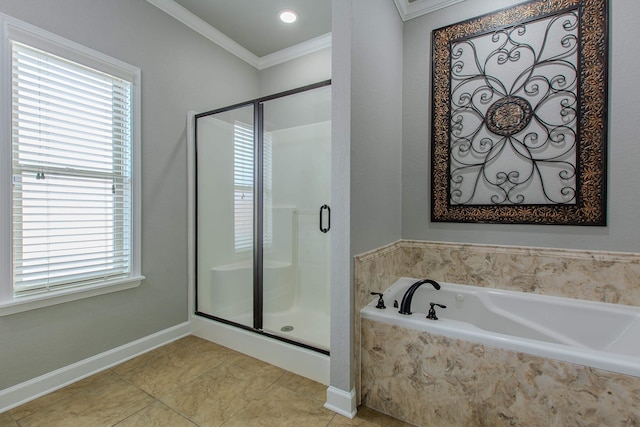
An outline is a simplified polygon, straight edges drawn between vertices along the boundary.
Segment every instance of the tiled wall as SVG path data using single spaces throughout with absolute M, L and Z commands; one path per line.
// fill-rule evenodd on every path
M 636 413 L 640 407 L 640 379 L 538 358 L 526 355 L 459 342 L 447 342 L 435 347 L 440 355 L 437 363 L 429 362 L 440 376 L 418 370 L 416 363 L 423 363 L 428 357 L 426 342 L 441 338 L 414 333 L 409 339 L 404 332 L 392 331 L 385 335 L 377 324 L 375 329 L 365 322 L 362 329 L 362 347 L 359 310 L 373 298 L 369 293 L 386 289 L 399 277 L 429 278 L 440 281 L 640 306 L 640 254 L 602 252 L 414 241 L 404 240 L 355 257 L 355 325 L 356 348 L 361 348 L 362 366 L 356 376 L 358 395 L 364 404 L 420 425 L 427 422 L 431 425 L 483 425 L 466 423 L 485 417 L 495 420 L 492 425 L 522 425 L 526 418 L 534 426 L 538 410 L 541 414 L 569 406 L 573 408 L 567 413 L 582 410 L 599 415 L 602 425 L 640 425 L 640 419 L 625 424 L 619 416 L 613 424 L 607 423 L 607 400 L 613 407 L 634 401 Z M 428 388 L 438 383 L 458 382 L 446 369 L 474 372 L 479 368 L 487 378 L 506 375 L 504 371 L 467 366 L 474 361 L 452 357 L 461 351 L 455 347 L 463 345 L 474 347 L 463 351 L 481 352 L 489 365 L 495 367 L 493 360 L 509 359 L 508 368 L 520 375 L 533 375 L 523 386 L 523 390 L 504 387 L 516 394 L 509 396 L 481 393 L 483 380 L 476 374 L 457 388 L 442 390 L 443 396 L 434 399 L 432 393 L 439 394 L 438 388 Z M 596 397 L 602 406 L 595 407 L 586 401 L 573 399 L 575 393 L 565 383 L 583 382 L 582 396 L 587 400 Z M 404 369 L 415 374 L 399 376 L 414 388 L 396 393 L 391 378 Z M 452 398 L 452 408 L 459 408 L 445 417 L 443 408 L 430 405 L 429 400 Z M 541 403 L 548 380 L 557 385 L 556 396 Z M 421 411 L 443 415 L 443 422 L 424 418 Z M 560 376 L 543 373 L 536 366 L 550 366 Z M 557 425 L 580 425 L 569 421 L 560 413 Z M 614 393 L 605 386 L 592 386 L 599 381 L 615 384 Z M 398 407 L 415 408 L 408 413 L 393 413 Z M 375 374 L 392 368 L 389 379 Z M 360 367 L 360 352 L 356 351 L 356 366 Z M 536 408 L 525 414 L 524 407 Z M 508 420 L 519 420 L 514 424 L 509 424 Z M 454 351 L 447 356 L 448 347 Z M 415 399 L 412 407 L 408 399 Z M 404 351 L 401 358 L 397 351 Z

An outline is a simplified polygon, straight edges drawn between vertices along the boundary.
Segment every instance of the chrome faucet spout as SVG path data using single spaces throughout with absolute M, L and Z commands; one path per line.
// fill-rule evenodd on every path
M 401 314 L 408 315 L 412 314 L 411 311 L 411 304 L 413 296 L 416 290 L 422 285 L 426 283 L 431 284 L 437 291 L 441 288 L 440 284 L 433 280 L 429 279 L 424 279 L 418 281 L 411 285 L 404 295 L 401 303 L 399 313 Z

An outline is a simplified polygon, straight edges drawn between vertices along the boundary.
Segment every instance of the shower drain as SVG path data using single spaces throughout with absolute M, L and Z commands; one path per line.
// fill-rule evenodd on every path
M 294 328 L 293 326 L 287 325 L 288 326 L 283 326 L 281 329 L 282 332 L 289 332 L 293 330 Z

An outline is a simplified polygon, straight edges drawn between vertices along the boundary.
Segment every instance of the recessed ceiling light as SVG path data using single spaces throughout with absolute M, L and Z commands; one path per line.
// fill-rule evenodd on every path
M 279 12 L 279 17 L 281 21 L 287 23 L 292 23 L 298 20 L 298 14 L 294 11 L 290 9 L 286 9 Z

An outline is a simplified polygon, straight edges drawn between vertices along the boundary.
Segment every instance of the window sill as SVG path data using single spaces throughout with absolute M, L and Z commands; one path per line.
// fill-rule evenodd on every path
M 116 280 L 94 285 L 68 289 L 41 294 L 21 297 L 15 297 L 11 299 L 0 301 L 0 317 L 59 304 L 124 290 L 138 287 L 145 276 L 136 276 L 129 278 Z

